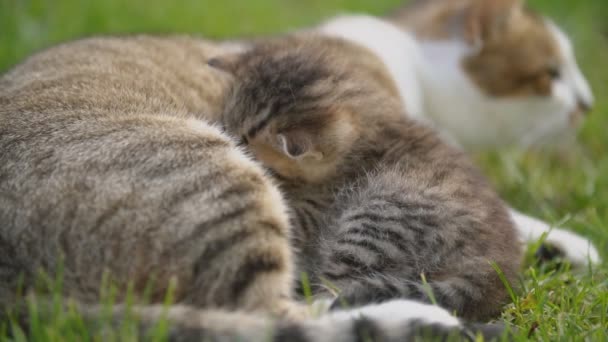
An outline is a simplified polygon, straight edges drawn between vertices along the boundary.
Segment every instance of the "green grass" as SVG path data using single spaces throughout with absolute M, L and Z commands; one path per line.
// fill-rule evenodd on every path
M 592 83 L 597 99 L 596 108 L 580 132 L 577 147 L 559 153 L 504 151 L 479 155 L 478 159 L 503 196 L 515 207 L 551 222 L 566 221 L 565 225 L 593 239 L 604 259 L 608 259 L 608 141 L 608 79 L 608 1 L 602 0 L 568 1 L 546 0 L 529 0 L 530 4 L 553 18 L 574 37 L 579 63 Z M 61 41 L 101 33 L 158 32 L 188 32 L 216 38 L 268 34 L 315 23 L 321 18 L 345 11 L 363 11 L 380 14 L 396 6 L 401 0 L 223 0 L 189 0 L 175 1 L 153 0 L 0 0 L 0 71 L 5 70 L 32 52 Z M 573 272 L 566 268 L 528 266 L 524 270 L 513 304 L 505 308 L 503 319 L 519 329 L 519 341 L 528 338 L 545 341 L 602 341 L 608 339 L 608 265 L 604 264 L 596 269 Z M 31 340 L 44 341 L 85 339 L 100 340 L 106 337 L 87 330 L 80 318 L 69 310 L 56 307 L 51 320 L 37 319 L 33 331 L 14 334 L 15 341 L 26 341 L 26 333 Z M 135 338 L 132 327 L 117 329 L 114 338 L 131 340 Z M 8 325 L 0 323 L 0 341 L 7 339 Z M 30 318 L 35 318 L 33 307 Z

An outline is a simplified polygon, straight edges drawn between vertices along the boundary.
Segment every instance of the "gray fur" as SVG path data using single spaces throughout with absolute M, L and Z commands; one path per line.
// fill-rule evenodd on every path
M 513 226 L 503 204 L 482 175 L 462 153 L 444 144 L 432 131 L 403 117 L 401 106 L 389 95 L 392 89 L 378 77 L 374 80 L 360 64 L 374 65 L 374 58 L 363 51 L 347 51 L 344 41 L 305 35 L 280 39 L 261 45 L 237 58 L 232 69 L 236 82 L 224 112 L 224 124 L 235 136 L 242 137 L 254 154 L 277 174 L 293 211 L 295 245 L 300 248 L 300 267 L 311 274 L 317 291 L 322 291 L 325 279 L 340 290 L 342 298 L 351 306 L 403 297 L 431 301 L 420 278 L 424 273 L 439 304 L 468 318 L 485 319 L 498 313 L 508 298 L 506 289 L 490 263 L 496 263 L 509 281 L 514 282 L 521 254 Z M 275 142 L 278 136 L 306 142 L 304 157 L 280 156 L 281 148 Z M 311 176 L 320 167 L 328 172 Z M 323 158 L 306 158 L 307 153 Z M 257 113 L 264 113 L 264 119 L 256 118 Z
M 382 317 L 369 317 L 363 325 L 359 319 L 331 317 L 312 321 L 308 312 L 291 296 L 293 265 L 287 209 L 272 179 L 222 132 L 208 123 L 220 113 L 214 112 L 230 79 L 203 63 L 224 50 L 214 43 L 183 37 L 162 38 L 141 36 L 124 38 L 94 38 L 66 44 L 39 53 L 0 77 L 0 297 L 1 309 L 24 302 L 14 296 L 20 278 L 25 289 L 32 288 L 40 271 L 55 278 L 61 266 L 64 294 L 75 299 L 86 318 L 96 319 L 103 275 L 118 287 L 118 302 L 123 301 L 128 285 L 132 285 L 138 301 L 150 280 L 155 280 L 150 302 L 159 304 L 173 282 L 176 286 L 174 297 L 179 304 L 168 308 L 168 320 L 173 323 L 170 338 L 177 340 L 239 340 L 265 341 L 274 335 L 276 340 L 288 340 L 293 336 L 312 341 L 347 341 L 361 338 L 360 330 L 388 338 L 409 336 L 415 330 L 407 318 L 399 326 L 387 326 Z M 144 323 L 143 328 L 163 317 L 163 307 L 135 305 L 135 310 Z M 121 309 L 116 307 L 116 320 L 120 319 Z

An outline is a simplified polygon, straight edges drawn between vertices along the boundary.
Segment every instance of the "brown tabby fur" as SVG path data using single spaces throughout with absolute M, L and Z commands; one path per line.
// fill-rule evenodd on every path
M 220 48 L 215 44 L 184 37 L 158 38 L 140 36 L 127 38 L 95 38 L 62 45 L 33 56 L 0 78 L 0 250 L 0 294 L 10 297 L 20 273 L 25 276 L 25 287 L 31 287 L 38 271 L 54 274 L 62 264 L 65 292 L 83 302 L 99 301 L 99 286 L 106 272 L 122 292 L 132 281 L 136 294 L 141 294 L 149 281 L 154 280 L 153 303 L 162 299 L 172 279 L 177 283 L 176 302 L 203 307 L 255 310 L 284 314 L 288 311 L 300 316 L 298 305 L 290 303 L 292 265 L 287 215 L 280 194 L 261 168 L 236 149 L 234 143 L 218 130 L 200 119 L 213 116 L 228 79 L 205 64 Z
M 487 182 L 462 153 L 446 145 L 430 130 L 407 119 L 398 99 L 391 95 L 392 88 L 370 78 L 367 70 L 357 67 L 366 58 L 369 64 L 380 63 L 376 56 L 346 52 L 346 41 L 312 35 L 300 35 L 269 41 L 243 54 L 212 61 L 211 64 L 234 75 L 235 84 L 228 98 L 223 117 L 223 125 L 277 175 L 293 210 L 295 245 L 304 247 L 299 256 L 301 266 L 318 281 L 325 278 L 347 295 L 353 305 L 402 296 L 428 300 L 421 289 L 420 274 L 424 273 L 442 305 L 468 318 L 485 319 L 497 313 L 507 298 L 507 292 L 489 261 L 497 263 L 510 281 L 514 282 L 521 256 L 513 226 L 502 203 Z M 372 234 L 377 229 L 404 242 L 397 246 L 395 240 L 380 242 Z M 365 216 L 372 218 L 372 227 L 366 227 Z M 382 297 L 387 288 L 397 289 Z
M 64 293 L 75 299 L 86 320 L 99 318 L 99 307 L 100 287 L 105 274 L 118 288 L 118 302 L 122 301 L 130 284 L 138 298 L 152 279 L 151 303 L 159 303 L 173 281 L 176 285 L 174 297 L 178 304 L 168 308 L 136 305 L 134 311 L 143 321 L 142 329 L 164 317 L 175 324 L 169 333 L 169 340 L 252 341 L 354 341 L 373 336 L 375 340 L 398 341 L 413 339 L 419 328 L 428 329 L 437 336 L 457 335 L 467 337 L 477 330 L 496 336 L 502 329 L 433 324 L 408 318 L 411 301 L 388 303 L 387 312 L 396 312 L 394 306 L 405 310 L 403 318 L 385 320 L 382 307 L 371 307 L 374 317 L 357 317 L 338 314 L 310 321 L 308 311 L 292 299 L 293 251 L 286 207 L 270 177 L 241 151 L 229 137 L 202 119 L 217 120 L 220 111 L 215 111 L 232 80 L 224 74 L 208 67 L 205 62 L 225 46 L 184 37 L 159 38 L 142 36 L 125 38 L 94 38 L 66 44 L 38 53 L 0 78 L 0 261 L 0 310 L 12 302 L 20 278 L 26 288 L 33 287 L 38 271 L 53 275 L 61 268 Z M 381 66 L 368 57 L 346 66 L 363 67 L 366 81 L 378 85 L 383 100 L 393 101 L 388 94 L 395 92 Z M 120 320 L 124 308 L 116 307 L 113 318 Z M 365 52 L 345 45 L 345 51 Z M 364 94 L 355 92 L 351 101 Z

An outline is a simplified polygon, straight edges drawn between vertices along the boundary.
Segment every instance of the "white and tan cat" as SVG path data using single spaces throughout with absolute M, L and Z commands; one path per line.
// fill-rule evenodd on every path
M 399 12 L 389 21 L 367 16 L 344 16 L 330 20 L 317 29 L 328 35 L 341 37 L 361 44 L 381 57 L 393 76 L 399 90 L 408 115 L 437 129 L 447 141 L 469 150 L 486 149 L 509 145 L 529 146 L 545 142 L 573 131 L 583 114 L 591 108 L 594 100 L 589 85 L 577 66 L 570 40 L 554 23 L 527 9 L 521 0 L 457 0 L 453 1 L 431 0 L 419 2 Z M 590 241 L 566 230 L 553 227 L 549 224 L 511 209 L 511 214 L 523 242 L 534 242 L 545 235 L 545 242 L 556 248 L 575 266 L 600 263 L 599 253 Z
M 572 46 L 567 36 L 551 21 L 527 9 L 521 0 L 429 0 L 416 2 L 393 15 L 390 21 L 414 35 L 418 46 L 418 79 L 424 92 L 420 106 L 411 115 L 422 116 L 468 149 L 481 149 L 509 145 L 527 146 L 545 142 L 552 142 L 573 130 L 581 120 L 581 116 L 590 110 L 594 101 L 589 85 L 577 66 Z

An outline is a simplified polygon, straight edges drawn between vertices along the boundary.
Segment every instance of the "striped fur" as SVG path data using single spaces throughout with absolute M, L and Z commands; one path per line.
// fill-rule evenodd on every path
M 153 302 L 162 300 L 171 281 L 177 281 L 176 300 L 180 303 L 203 307 L 265 311 L 283 315 L 304 315 L 304 310 L 290 300 L 292 267 L 287 210 L 279 192 L 261 168 L 236 147 L 228 137 L 202 119 L 214 96 L 221 93 L 226 80 L 221 74 L 209 72 L 205 62 L 214 45 L 185 38 L 166 38 L 135 37 L 86 40 L 56 47 L 31 58 L 0 78 L 0 242 L 4 250 L 0 257 L 1 292 L 9 294 L 20 273 L 25 277 L 25 287 L 31 287 L 39 270 L 53 274 L 62 266 L 65 293 L 84 302 L 98 301 L 100 284 L 105 273 L 122 292 L 132 283 L 137 294 L 141 294 L 150 280 L 154 280 Z
M 276 174 L 293 210 L 294 234 L 302 267 L 312 275 L 314 288 L 321 290 L 324 279 L 340 290 L 344 300 L 353 306 L 403 297 L 430 301 L 422 286 L 421 274 L 425 275 L 440 304 L 467 318 L 485 319 L 498 313 L 509 296 L 491 264 L 496 262 L 510 282 L 515 281 L 521 255 L 513 225 L 503 204 L 485 180 L 463 153 L 446 145 L 434 132 L 404 117 L 400 102 L 392 96 L 392 88 L 385 86 L 383 77 L 370 78 L 369 69 L 361 68 L 362 60 L 371 66 L 377 59 L 363 51 L 355 53 L 344 48 L 346 41 L 314 35 L 302 34 L 267 42 L 243 54 L 212 63 L 235 75 L 235 84 L 227 99 L 222 120 L 226 129 L 245 143 L 255 156 Z M 296 155 L 290 152 L 290 146 L 298 146 Z M 323 173 L 311 171 L 321 166 Z
M 526 145 L 547 143 L 559 135 L 561 144 L 568 141 L 562 132 L 572 133 L 585 107 L 592 105 L 593 97 L 585 79 L 578 69 L 571 44 L 566 36 L 549 20 L 526 10 L 519 0 L 425 0 L 414 6 L 408 6 L 396 16 L 393 23 L 369 16 L 353 15 L 334 18 L 319 27 L 319 31 L 327 35 L 341 37 L 370 50 L 385 63 L 399 89 L 408 116 L 433 127 L 450 143 L 467 148 L 489 148 L 510 144 Z M 510 213 L 522 242 L 536 242 L 546 233 L 544 242 L 575 266 L 598 264 L 601 260 L 598 251 L 588 239 L 510 209 Z M 465 21 L 478 29 L 499 29 L 490 41 L 479 41 L 471 47 L 464 37 Z M 510 89 L 510 95 L 501 95 L 473 84 L 473 79 L 483 79 L 485 84 L 493 83 L 492 88 Z M 538 91 L 545 89 L 549 75 L 553 78 L 551 95 L 542 95 Z M 559 46 L 559 58 L 549 58 L 555 51 L 555 44 Z M 518 80 L 515 86 L 510 77 Z M 474 77 L 468 69 L 475 70 Z M 505 18 L 517 19 L 504 22 Z
M 217 44 L 186 38 L 125 37 L 121 38 L 95 38 L 58 46 L 32 57 L 0 78 L 0 288 L 0 312 L 8 306 L 24 304 L 14 295 L 18 285 L 33 287 L 39 271 L 61 278 L 64 293 L 78 302 L 86 318 L 97 319 L 101 282 L 106 274 L 117 289 L 119 303 L 131 284 L 137 300 L 153 280 L 152 303 L 159 303 L 172 283 L 176 284 L 174 297 L 179 304 L 168 308 L 168 318 L 173 324 L 169 340 L 256 341 L 345 341 L 365 339 L 368 334 L 386 341 L 400 340 L 425 329 L 440 337 L 451 332 L 468 339 L 470 331 L 444 309 L 403 301 L 333 313 L 314 321 L 307 309 L 291 297 L 294 267 L 291 244 L 287 208 L 277 188 L 259 165 L 253 161 L 226 135 L 204 120 L 214 120 L 214 109 L 230 79 L 202 63 L 224 49 Z M 135 311 L 142 319 L 144 329 L 164 316 L 160 306 L 136 307 Z M 120 321 L 121 309 L 116 308 L 116 319 Z M 496 333 L 482 326 L 478 330 Z

